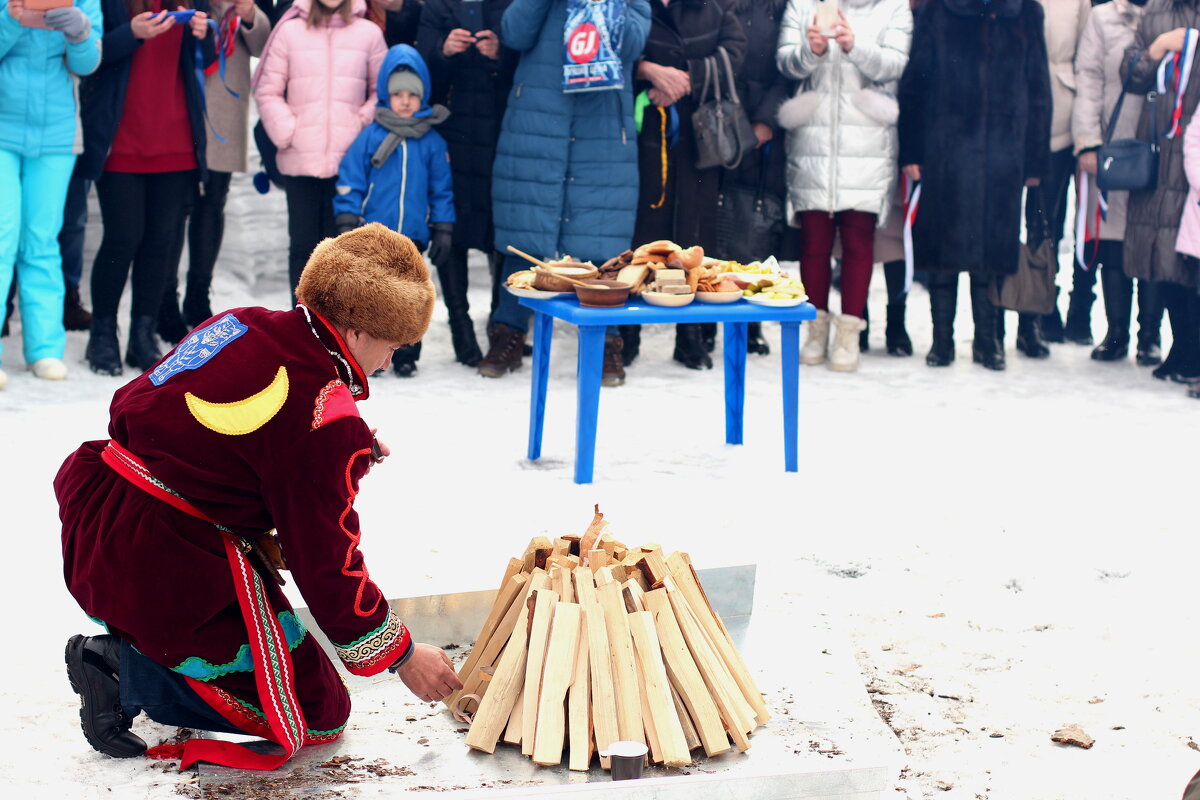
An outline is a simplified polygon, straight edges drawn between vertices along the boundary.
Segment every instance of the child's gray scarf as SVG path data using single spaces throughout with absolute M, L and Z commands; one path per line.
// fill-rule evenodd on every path
M 380 167 L 385 163 L 399 144 L 401 139 L 422 137 L 434 126 L 446 120 L 449 115 L 448 108 L 436 103 L 431 109 L 431 113 L 424 117 L 401 117 L 387 107 L 380 106 L 375 109 L 375 121 L 389 131 L 371 159 L 373 166 Z

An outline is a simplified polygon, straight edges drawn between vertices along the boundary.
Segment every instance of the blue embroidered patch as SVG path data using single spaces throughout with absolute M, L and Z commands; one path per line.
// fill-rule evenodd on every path
M 174 353 L 154 370 L 149 377 L 154 386 L 160 386 L 175 375 L 183 371 L 196 369 L 202 366 L 228 344 L 243 335 L 249 329 L 231 314 L 227 314 L 219 320 L 204 328 L 196 330 L 182 343 L 177 347 Z

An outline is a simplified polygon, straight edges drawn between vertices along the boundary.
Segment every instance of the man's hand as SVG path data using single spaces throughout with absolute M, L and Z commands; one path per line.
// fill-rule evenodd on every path
M 903 166 L 903 173 L 913 182 L 921 180 L 921 165 L 913 164 Z
M 135 38 L 146 40 L 154 38 L 170 30 L 175 24 L 174 18 L 166 16 L 166 10 L 157 14 L 150 12 L 143 12 L 133 17 L 130 22 L 132 32 Z
M 752 128 L 755 134 L 757 142 L 756 147 L 760 148 L 773 139 L 774 133 L 771 127 L 763 123 L 752 123 Z
M 494 60 L 498 59 L 500 43 L 497 34 L 489 30 L 481 30 L 475 36 L 475 45 L 478 51 L 487 58 Z
M 372 461 L 377 464 L 382 462 L 385 458 L 391 455 L 391 450 L 385 443 L 377 438 L 377 428 L 371 428 L 370 431 L 373 437 L 376 437 L 373 443 L 372 452 Z
M 207 13 L 198 11 L 192 17 L 189 22 L 190 29 L 193 36 L 198 39 L 203 40 L 206 36 L 208 32 L 207 19 Z M 180 10 L 184 10 L 181 5 Z
M 814 55 L 821 57 L 825 55 L 828 49 L 828 40 L 823 31 L 820 25 L 817 24 L 816 16 L 814 13 L 813 24 L 809 25 L 806 32 L 809 46 Z
M 455 672 L 450 658 L 440 649 L 431 645 L 419 643 L 414 645 L 414 652 L 407 662 L 396 672 L 412 693 L 424 702 L 439 702 L 453 692 L 463 688 L 462 684 Z
M 1086 173 L 1094 175 L 1098 173 L 1098 154 L 1097 150 L 1089 150 L 1080 154 L 1078 158 L 1079 167 Z
M 1148 50 L 1148 55 L 1152 61 L 1157 61 L 1163 58 L 1167 52 L 1182 52 L 1186 29 L 1181 27 L 1159 35 L 1151 44 Z
M 476 39 L 467 29 L 457 28 L 450 31 L 443 45 L 442 51 L 444 56 L 449 57 L 462 53 L 475 43 Z

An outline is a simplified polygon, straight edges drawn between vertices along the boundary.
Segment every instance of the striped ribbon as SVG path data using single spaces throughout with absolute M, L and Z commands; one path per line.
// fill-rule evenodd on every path
M 1098 248 L 1093 248 L 1091 259 L 1087 258 L 1086 248 L 1087 242 L 1099 241 L 1102 222 L 1107 220 L 1107 191 L 1097 189 L 1098 197 L 1094 214 L 1088 214 L 1090 175 L 1081 169 L 1076 176 L 1077 196 L 1076 229 L 1075 234 L 1075 252 L 1076 262 L 1085 272 L 1093 267 L 1098 253 Z M 1088 229 L 1088 216 L 1093 216 L 1094 224 L 1092 230 Z
M 211 19 L 206 21 L 214 40 L 218 60 L 206 70 L 203 64 L 203 47 L 200 39 L 194 37 L 194 56 L 198 95 L 202 114 L 214 138 L 222 144 L 227 140 L 216 130 L 207 114 L 207 105 L 205 76 L 210 73 L 215 65 L 224 88 L 234 97 L 240 98 L 239 94 L 229 87 L 226 81 L 226 46 L 232 52 L 237 27 L 240 23 L 240 18 L 235 15 L 226 37 L 221 36 L 221 26 Z
M 902 175 L 903 209 L 904 218 L 903 231 L 903 238 L 905 269 L 905 279 L 903 292 L 908 293 L 912 286 L 914 269 L 914 252 L 912 230 L 918 210 L 921 190 L 921 181 L 910 181 L 907 175 Z
M 1157 73 L 1157 90 L 1159 95 L 1165 95 L 1174 81 L 1174 104 L 1169 125 L 1163 136 L 1168 139 L 1173 139 L 1181 132 L 1182 126 L 1181 120 L 1184 97 L 1192 70 L 1198 37 L 1200 33 L 1197 29 L 1189 28 L 1185 32 L 1182 50 L 1169 55 L 1161 60 Z

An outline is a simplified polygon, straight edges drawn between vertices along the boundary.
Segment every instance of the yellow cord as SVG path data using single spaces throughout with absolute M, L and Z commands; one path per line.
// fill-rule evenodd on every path
M 656 209 L 663 207 L 665 200 L 665 193 L 667 184 L 668 174 L 667 133 L 667 123 L 668 117 L 666 109 L 657 105 L 656 107 L 660 115 L 661 150 L 661 169 L 662 191 L 659 200 L 650 207 Z

